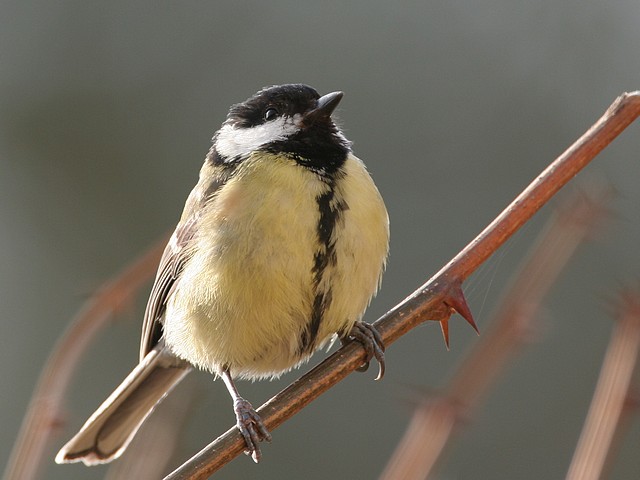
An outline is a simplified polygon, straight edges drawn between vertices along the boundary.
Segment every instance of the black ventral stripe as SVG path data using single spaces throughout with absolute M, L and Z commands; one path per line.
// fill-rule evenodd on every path
M 336 181 L 343 176 L 341 171 L 335 171 L 332 176 L 326 178 L 328 189 L 316 199 L 320 215 L 317 227 L 317 234 L 320 246 L 314 255 L 314 263 L 312 269 L 315 295 L 309 325 L 302 331 L 299 348 L 301 353 L 312 352 L 315 348 L 315 344 L 320 326 L 325 312 L 331 303 L 332 296 L 331 287 L 321 287 L 323 277 L 327 271 L 336 265 L 337 257 L 336 258 L 334 230 L 337 224 L 342 221 L 343 212 L 349 207 L 343 199 L 336 199 L 335 186 Z

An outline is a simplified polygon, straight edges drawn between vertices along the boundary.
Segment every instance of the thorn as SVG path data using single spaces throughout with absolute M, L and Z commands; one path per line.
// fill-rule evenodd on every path
M 447 350 L 449 350 L 449 329 L 448 324 L 450 316 L 440 320 L 440 324 L 445 343 Z
M 479 331 L 469 307 L 459 284 L 455 284 L 449 294 L 443 302 L 463 317 L 474 329 L 479 336 Z

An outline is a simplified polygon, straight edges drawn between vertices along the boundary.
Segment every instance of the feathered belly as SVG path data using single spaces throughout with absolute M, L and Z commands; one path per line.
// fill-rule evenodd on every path
M 296 192 L 271 185 L 262 189 L 254 183 L 250 188 L 238 181 L 227 186 L 208 208 L 203 217 L 199 235 L 195 241 L 194 253 L 181 274 L 167 308 L 164 326 L 166 341 L 177 355 L 207 370 L 218 371 L 227 365 L 235 376 L 264 377 L 276 375 L 293 367 L 307 355 L 300 350 L 300 340 L 311 315 L 313 300 L 313 253 L 317 248 L 317 208 L 313 189 Z M 292 173 L 305 173 L 298 167 Z
M 204 213 L 193 247 L 193 254 L 182 272 L 168 303 L 164 321 L 165 340 L 177 355 L 204 369 L 217 372 L 228 366 L 234 376 L 253 378 L 276 376 L 300 363 L 335 334 L 346 335 L 355 321 L 359 320 L 377 286 L 386 254 L 387 238 L 386 212 L 368 175 L 355 175 L 354 198 L 339 184 L 329 185 L 303 167 L 279 168 L 276 178 L 267 171 L 252 179 L 240 176 L 225 186 Z M 358 191 L 359 180 L 367 183 L 368 190 Z

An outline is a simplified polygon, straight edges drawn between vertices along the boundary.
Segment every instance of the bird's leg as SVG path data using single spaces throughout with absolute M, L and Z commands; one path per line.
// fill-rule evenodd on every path
M 343 344 L 350 340 L 354 340 L 360 342 L 367 353 L 367 359 L 363 365 L 356 370 L 365 372 L 368 368 L 370 360 L 375 357 L 379 364 L 379 370 L 378 375 L 375 380 L 381 380 L 385 372 L 384 344 L 382 338 L 377 330 L 373 325 L 360 321 L 356 322 L 347 336 L 340 339 Z
M 259 447 L 259 443 L 265 440 L 270 442 L 272 438 L 270 433 L 266 428 L 261 418 L 257 413 L 249 402 L 240 396 L 231 376 L 230 369 L 226 366 L 222 372 L 221 376 L 233 400 L 234 410 L 236 417 L 236 424 L 244 439 L 247 447 L 246 454 L 250 454 L 254 462 L 258 463 L 261 457 L 261 452 Z

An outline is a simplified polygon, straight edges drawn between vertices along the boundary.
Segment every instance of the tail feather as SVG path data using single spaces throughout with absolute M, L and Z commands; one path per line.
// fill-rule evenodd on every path
M 159 344 L 147 354 L 140 363 L 87 421 L 78 433 L 60 450 L 55 459 L 56 463 L 70 463 L 82 461 L 87 465 L 92 465 L 110 462 L 122 454 L 144 421 L 157 405 L 191 370 L 190 365 L 172 355 L 163 345 Z

